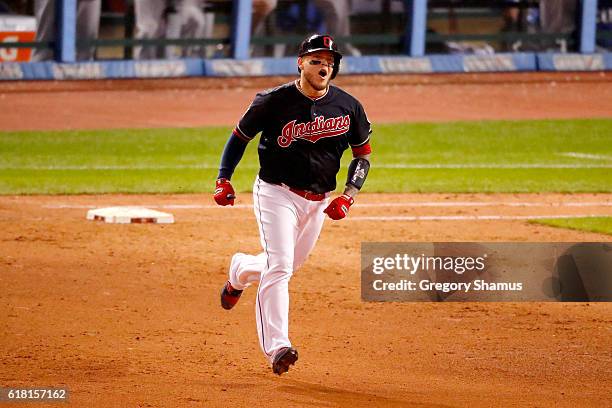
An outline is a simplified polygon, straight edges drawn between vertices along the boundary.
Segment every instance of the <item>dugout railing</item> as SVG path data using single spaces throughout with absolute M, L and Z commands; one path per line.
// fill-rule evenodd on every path
M 387 33 L 365 32 L 337 38 L 338 42 L 377 47 L 386 47 L 390 54 L 377 59 L 377 55 L 350 58 L 347 72 L 447 72 L 474 70 L 492 71 L 503 70 L 535 70 L 539 69 L 588 70 L 611 69 L 612 59 L 607 52 L 595 53 L 597 40 L 612 37 L 609 32 L 598 33 L 596 28 L 598 0 L 580 0 L 577 16 L 577 30 L 573 33 L 550 33 L 511 31 L 487 33 L 437 32 L 427 29 L 429 21 L 440 20 L 492 17 L 500 10 L 509 7 L 516 7 L 522 12 L 537 5 L 536 0 L 506 1 L 491 1 L 467 0 L 463 1 L 409 0 L 402 1 L 405 13 L 399 16 L 390 12 L 391 0 L 385 0 L 382 15 L 391 21 L 396 31 Z M 251 0 L 215 1 L 206 3 L 217 19 L 224 19 L 229 27 L 229 35 L 222 37 L 190 39 L 183 38 L 145 39 L 124 38 L 87 40 L 77 39 L 74 34 L 76 0 L 58 0 L 58 40 L 53 42 L 0 43 L 0 48 L 40 48 L 51 47 L 55 49 L 55 64 L 90 64 L 98 62 L 75 62 L 75 51 L 81 47 L 108 47 L 123 48 L 123 59 L 130 59 L 134 46 L 208 46 L 223 46 L 230 53 L 217 62 L 201 60 L 202 69 L 175 69 L 169 75 L 220 75 L 283 74 L 289 62 L 258 61 L 262 69 L 248 70 L 242 61 L 249 60 L 249 46 L 258 45 L 295 44 L 304 37 L 299 34 L 251 36 Z M 577 51 L 564 56 L 538 54 L 534 51 L 529 53 L 497 54 L 483 59 L 482 64 L 470 55 L 446 57 L 437 54 L 435 45 L 462 41 L 476 41 L 498 43 L 525 42 L 562 42 Z M 46 72 L 54 71 L 48 66 L 24 63 L 12 68 L 10 63 L 0 63 L 0 79 L 21 79 L 36 76 L 44 78 Z M 119 24 L 124 23 L 126 33 L 133 27 L 133 10 L 122 16 L 112 16 Z M 105 70 L 120 76 L 134 76 L 135 69 L 122 69 L 116 66 Z M 365 15 L 358 18 L 376 22 L 374 15 Z M 88 73 L 106 71 L 82 69 L 81 73 L 87 77 Z M 189 61 L 189 68 L 197 67 L 197 62 Z M 99 61 L 104 64 L 115 64 L 119 61 Z M 467 68 L 464 60 L 471 61 Z M 163 70 L 157 70 L 164 76 Z

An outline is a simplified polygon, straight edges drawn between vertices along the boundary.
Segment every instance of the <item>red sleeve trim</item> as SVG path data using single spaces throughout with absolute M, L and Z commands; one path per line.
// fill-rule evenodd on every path
M 356 147 L 352 147 L 352 152 L 354 157 L 359 156 L 366 155 L 371 153 L 371 147 L 369 143 Z
M 234 135 L 240 139 L 248 143 L 251 139 L 246 138 L 245 136 L 241 134 L 241 132 L 236 129 L 235 129 L 232 131 L 233 135 Z

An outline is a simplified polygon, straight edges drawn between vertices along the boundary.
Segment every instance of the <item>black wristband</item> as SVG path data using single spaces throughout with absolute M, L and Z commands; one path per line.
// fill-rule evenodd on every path
M 354 158 L 349 165 L 346 185 L 351 185 L 360 190 L 364 183 L 369 171 L 370 165 L 369 161 L 364 158 Z

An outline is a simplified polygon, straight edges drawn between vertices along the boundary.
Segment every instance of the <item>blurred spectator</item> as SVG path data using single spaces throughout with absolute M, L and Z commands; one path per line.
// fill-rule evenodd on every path
M 252 0 L 252 10 L 253 8 L 252 17 L 251 30 L 254 35 L 263 35 L 265 28 L 265 23 L 266 19 L 271 12 L 276 8 L 277 4 L 277 0 Z
M 206 36 L 206 17 L 203 10 L 205 5 L 204 0 L 134 0 L 136 26 L 135 31 L 135 39 L 189 38 L 202 38 Z M 164 47 L 160 46 L 135 46 L 134 59 L 143 59 L 173 58 L 191 56 L 201 56 L 201 47 L 196 46 L 184 47 L 179 52 L 179 47 L 175 46 Z
M 510 7 L 506 7 L 503 11 L 504 25 L 501 31 L 507 33 L 524 32 L 523 15 L 521 8 L 517 6 L 512 6 Z M 503 51 L 516 51 L 520 45 L 520 41 L 504 40 L 502 44 Z M 521 0 L 511 0 L 512 3 L 519 3 Z
M 309 32 L 325 32 L 323 13 L 315 6 L 313 2 L 308 2 L 304 4 L 299 4 L 299 2 L 292 2 L 294 3 L 277 8 L 274 17 L 275 22 L 274 29 L 274 34 L 285 33 L 295 33 L 297 30 Z M 287 53 L 287 44 L 274 44 L 273 57 L 277 58 L 284 57 Z M 295 50 L 297 53 L 297 46 Z
M 0 13 L 3 14 L 12 14 L 13 12 L 13 11 L 4 1 L 0 1 Z
M 609 34 L 612 33 L 612 0 L 600 0 L 598 4 L 597 33 L 604 34 L 598 38 L 597 41 L 598 46 L 603 47 L 604 51 L 612 48 L 612 36 Z
M 0 13 L 6 14 L 29 15 L 33 15 L 33 0 L 2 0 L 0 3 Z
M 521 11 L 520 7 L 514 6 L 506 7 L 503 12 L 504 24 L 503 31 L 520 31 L 521 27 Z M 510 0 L 509 3 L 519 3 L 521 0 Z
M 208 38 L 212 36 L 212 30 L 214 22 L 214 14 L 204 12 L 205 4 L 205 0 L 180 0 L 176 2 L 176 6 L 167 17 L 167 25 L 166 34 L 167 38 L 176 38 L 189 39 Z M 189 57 L 206 57 L 205 47 L 196 45 L 182 47 L 174 46 L 167 47 L 166 58 Z
M 99 30 L 101 7 L 101 0 L 77 0 L 76 33 L 77 40 L 93 40 L 97 39 Z M 34 11 L 37 23 L 36 41 L 54 41 L 56 37 L 57 26 L 56 21 L 56 9 L 55 0 L 34 0 Z M 51 48 L 33 50 L 32 61 L 41 61 L 53 59 L 54 52 Z M 76 59 L 80 61 L 93 59 L 95 52 L 94 46 L 87 48 L 77 48 L 76 55 Z
M 576 18 L 577 0 L 540 0 L 539 9 L 540 7 L 540 17 L 542 32 L 547 33 L 565 33 L 565 34 L 574 32 L 576 28 Z
M 205 5 L 205 0 L 183 0 L 183 6 L 179 9 L 180 21 L 181 25 L 180 38 L 189 38 L 193 39 L 204 38 L 208 38 L 212 36 L 214 20 L 214 13 L 204 13 Z M 193 46 L 183 48 L 182 57 L 205 57 L 204 46 L 193 45 Z
M 168 0 L 134 0 L 135 24 L 135 30 L 134 39 L 159 39 L 164 38 L 166 30 L 166 18 L 165 13 L 169 5 Z M 156 59 L 165 57 L 163 47 L 155 46 L 136 46 L 134 49 L 134 59 Z
M 552 34 L 574 34 L 576 31 L 577 6 L 578 0 L 540 0 L 539 7 L 540 26 L 543 33 Z M 556 48 L 557 44 L 549 42 L 545 44 L 545 48 Z M 562 51 L 566 50 L 567 44 L 561 44 Z
M 349 17 L 350 9 L 350 0 L 312 0 L 315 6 L 320 10 L 323 15 L 326 28 L 326 32 L 335 37 L 345 37 L 350 35 L 350 21 Z M 264 35 L 266 19 L 277 6 L 278 0 L 253 0 L 252 31 L 253 35 Z M 348 43 L 340 44 L 340 51 L 346 54 L 356 56 L 360 56 L 361 54 L 358 49 Z

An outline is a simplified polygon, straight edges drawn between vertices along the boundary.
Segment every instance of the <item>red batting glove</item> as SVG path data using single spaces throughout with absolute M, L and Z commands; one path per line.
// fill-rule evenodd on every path
M 350 207 L 354 202 L 353 198 L 345 194 L 334 199 L 324 211 L 331 219 L 335 220 L 339 220 L 346 217 L 348 213 Z
M 218 205 L 225 206 L 229 204 L 233 206 L 235 198 L 235 192 L 229 180 L 224 178 L 216 179 L 216 187 L 214 195 L 214 200 Z

